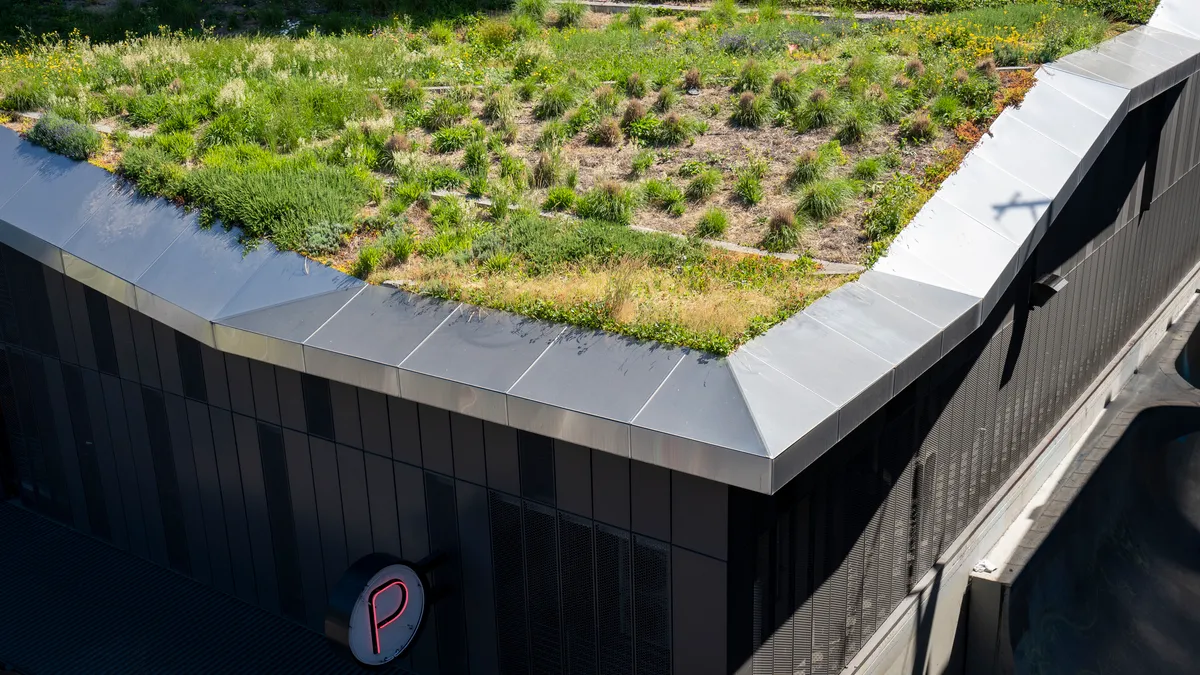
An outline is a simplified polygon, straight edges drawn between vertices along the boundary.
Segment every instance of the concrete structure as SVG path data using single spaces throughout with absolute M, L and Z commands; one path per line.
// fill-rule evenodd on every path
M 1196 288 L 1200 201 L 1200 36 L 1183 36 L 1190 14 L 1167 1 L 1171 25 L 1142 28 L 1042 69 L 1024 105 L 1006 113 L 873 269 L 724 359 L 369 286 L 269 246 L 245 253 L 233 233 L 197 228 L 195 216 L 130 194 L 107 172 L 60 158 L 0 132 L 0 401 L 18 493 L 25 506 L 284 618 L 320 632 L 331 590 L 353 562 L 375 551 L 415 561 L 441 553 L 430 581 L 444 592 L 400 667 L 419 673 L 730 673 L 941 672 L 952 669 L 967 573 L 1045 477 L 1038 464 L 1074 445 Z M 51 650 L 0 634 L 0 655 L 33 670 L 62 671 Z M 44 608 L 24 607 L 10 619 L 36 627 L 55 620 Z

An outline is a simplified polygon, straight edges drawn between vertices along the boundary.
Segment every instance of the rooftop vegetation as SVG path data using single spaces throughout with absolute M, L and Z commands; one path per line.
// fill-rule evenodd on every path
M 267 239 L 376 283 L 724 354 L 848 279 L 821 273 L 821 261 L 871 264 L 1005 106 L 1018 103 L 1032 82 L 1032 71 L 999 68 L 1043 62 L 1098 42 L 1126 26 L 1073 3 L 1013 4 L 880 24 L 786 15 L 772 2 L 745 13 L 726 1 L 698 15 L 637 11 L 615 16 L 589 13 L 580 5 L 520 0 L 512 11 L 417 24 L 400 17 L 365 33 L 271 36 L 168 32 L 99 44 L 79 34 L 24 41 L 0 52 L 0 110 L 44 113 L 37 124 L 12 115 L 7 122 L 35 142 L 122 173 L 141 189 L 202 210 L 205 222 L 239 225 L 249 240 Z M 756 247 L 765 254 L 749 255 L 712 247 L 705 239 Z M 87 125 L 99 120 L 117 129 L 101 141 Z

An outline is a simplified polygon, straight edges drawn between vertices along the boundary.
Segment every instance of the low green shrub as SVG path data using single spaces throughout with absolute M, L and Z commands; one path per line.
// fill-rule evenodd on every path
M 474 136 L 471 129 L 463 125 L 444 127 L 434 132 L 431 140 L 430 147 L 435 153 L 448 153 L 461 150 L 471 143 Z
M 645 7 L 641 5 L 633 5 L 625 12 L 626 25 L 635 30 L 640 30 L 648 20 L 650 15 L 649 10 Z
M 733 124 L 746 128 L 758 128 L 765 124 L 770 115 L 770 100 L 764 96 L 757 95 L 750 91 L 744 91 L 739 98 L 730 119 Z
M 878 157 L 868 157 L 860 160 L 855 164 L 851 174 L 854 179 L 868 182 L 877 180 L 883 173 L 885 169 L 884 164 L 882 159 Z
M 500 156 L 499 167 L 499 174 L 501 178 L 509 180 L 513 187 L 519 190 L 524 188 L 528 180 L 528 169 L 526 163 L 522 158 L 507 154 Z
M 36 111 L 48 105 L 51 98 L 51 92 L 48 87 L 28 80 L 18 80 L 14 85 L 4 90 L 4 96 L 0 100 L 0 109 L 18 112 L 29 112 Z
M 781 71 L 774 76 L 770 90 L 771 97 L 780 109 L 789 112 L 796 110 L 802 105 L 804 99 L 799 84 L 787 72 Z
M 694 202 L 701 202 L 705 201 L 714 195 L 721 184 L 722 180 L 721 172 L 714 168 L 706 168 L 692 178 L 689 182 L 685 191 L 688 199 Z
M 874 111 L 867 105 L 860 103 L 851 107 L 843 117 L 841 125 L 836 134 L 837 139 L 844 144 L 853 144 L 861 142 L 875 126 Z
M 938 133 L 938 128 L 926 111 L 919 111 L 901 121 L 899 135 L 904 140 L 917 143 L 923 143 L 931 141 Z
M 773 213 L 768 222 L 768 229 L 758 246 L 764 250 L 777 253 L 785 252 L 794 248 L 798 245 L 800 232 L 796 222 L 795 216 L 791 210 L 785 209 L 779 209 Z
M 431 133 L 456 124 L 470 113 L 470 108 L 468 104 L 448 97 L 442 97 L 434 100 L 424 115 L 424 121 L 423 126 Z
M 581 22 L 583 17 L 587 12 L 587 7 L 581 2 L 574 0 L 567 0 L 558 4 L 556 8 L 558 15 L 557 26 L 561 28 L 565 28 L 578 26 Z
M 180 132 L 160 133 L 151 138 L 151 142 L 170 156 L 175 162 L 182 163 L 188 161 L 194 156 L 196 149 L 196 139 L 192 134 Z
M 546 188 L 556 185 L 561 179 L 565 168 L 565 164 L 558 150 L 544 151 L 539 154 L 532 171 L 531 182 L 534 187 L 541 188 Z
M 462 188 L 468 182 L 466 177 L 458 170 L 453 167 L 440 164 L 431 164 L 422 171 L 420 180 L 430 190 L 449 190 Z
M 519 16 L 527 17 L 541 23 L 543 22 L 550 7 L 550 0 L 517 0 L 514 6 L 514 12 Z
M 574 208 L 576 200 L 576 193 L 572 188 L 564 186 L 558 186 L 550 189 L 542 205 L 543 210 L 548 211 L 568 211 Z
M 762 183 L 761 177 L 751 172 L 737 172 L 733 191 L 736 197 L 743 203 L 750 206 L 756 205 L 765 197 L 765 193 Z
M 632 98 L 639 99 L 645 96 L 647 92 L 647 85 L 639 73 L 633 72 L 625 76 L 623 85 L 627 95 Z
M 496 51 L 500 50 L 517 40 L 517 30 L 510 22 L 499 19 L 488 19 L 479 24 L 476 30 L 476 38 L 480 44 L 489 49 Z
M 485 101 L 482 112 L 483 118 L 492 121 L 500 121 L 516 113 L 516 101 L 511 87 L 506 86 L 489 93 Z
M 481 141 L 474 141 L 466 145 L 463 160 L 463 169 L 466 174 L 473 177 L 481 176 L 485 178 L 489 167 L 489 155 L 487 145 Z
M 385 100 L 391 105 L 402 108 L 419 106 L 425 99 L 425 91 L 415 79 L 407 79 L 396 82 L 389 86 L 385 94 Z
M 702 216 L 695 227 L 694 232 L 696 236 L 709 239 L 722 237 L 726 232 L 728 225 L 728 219 L 726 213 L 719 208 L 713 208 L 706 211 Z
M 826 221 L 842 213 L 848 206 L 855 193 L 854 186 L 848 181 L 840 179 L 827 179 L 812 183 L 805 188 L 799 203 L 799 210 L 816 221 Z
M 864 212 L 863 219 L 864 228 L 869 239 L 873 241 L 881 241 L 898 234 L 903 226 L 915 215 L 921 204 L 921 192 L 918 182 L 913 176 L 906 174 L 896 174 L 883 184 L 874 200 L 870 203 Z
M 358 170 L 324 165 L 303 157 L 279 157 L 255 148 L 238 148 L 216 149 L 206 154 L 203 165 L 187 174 L 183 190 L 193 201 L 214 210 L 216 216 L 228 224 L 241 226 L 250 238 L 271 238 L 281 249 L 304 250 L 309 239 L 306 231 L 315 223 L 352 223 L 360 210 L 371 198 L 376 187 L 369 176 Z
M 636 207 L 636 197 L 633 192 L 625 188 L 619 183 L 610 181 L 601 184 L 593 188 L 578 198 L 576 205 L 576 213 L 580 218 L 593 219 L 616 224 L 627 225 L 631 223 L 633 213 Z
M 838 100 L 833 97 L 824 89 L 816 89 L 810 94 L 809 98 L 793 117 L 793 125 L 802 133 L 808 131 L 823 128 L 837 123 L 841 115 L 841 106 Z
M 643 191 L 647 203 L 656 208 L 667 212 L 675 216 L 679 216 L 683 214 L 685 208 L 684 199 L 684 192 L 669 179 L 650 179 L 644 184 Z
M 103 145 L 101 135 L 89 126 L 63 118 L 53 113 L 47 113 L 42 116 L 28 133 L 29 140 L 54 152 L 78 160 L 84 160 L 100 151 Z
M 654 151 L 647 149 L 642 149 L 637 153 L 632 161 L 631 166 L 630 174 L 635 177 L 641 177 L 646 174 L 656 161 L 657 157 Z
M 828 164 L 825 157 L 820 153 L 814 150 L 808 150 L 799 154 L 795 159 L 787 180 L 788 186 L 794 188 L 804 186 L 822 179 L 827 172 Z
M 770 77 L 765 67 L 755 59 L 748 59 L 743 65 L 735 82 L 733 88 L 735 92 L 753 92 L 758 93 L 763 91 L 767 88 L 770 81 Z
M 612 147 L 620 144 L 622 138 L 622 134 L 620 126 L 617 120 L 611 117 L 607 117 L 599 121 L 588 133 L 588 140 L 592 145 Z
M 655 111 L 662 113 L 667 113 L 678 104 L 679 98 L 679 94 L 673 87 L 668 85 L 661 88 L 655 101 L 654 106 Z
M 384 256 L 384 252 L 382 248 L 373 244 L 361 248 L 351 268 L 351 275 L 364 280 L 383 262 Z
M 536 119 L 543 120 L 561 117 L 574 103 L 576 99 L 574 90 L 564 84 L 556 84 L 543 91 L 534 107 L 533 112 Z
M 139 143 L 132 146 L 123 153 L 119 168 L 120 172 L 132 181 L 142 193 L 162 196 L 168 198 L 173 198 L 178 195 L 184 183 L 186 171 L 167 151 L 156 145 L 148 145 Z

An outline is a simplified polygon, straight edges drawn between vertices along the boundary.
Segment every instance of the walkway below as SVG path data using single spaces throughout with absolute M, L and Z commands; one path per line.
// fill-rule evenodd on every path
M 16 667 L 23 675 L 184 674 L 245 673 L 291 675 L 299 673 L 367 673 L 334 653 L 322 636 L 37 515 L 11 503 L 0 503 L 0 663 Z

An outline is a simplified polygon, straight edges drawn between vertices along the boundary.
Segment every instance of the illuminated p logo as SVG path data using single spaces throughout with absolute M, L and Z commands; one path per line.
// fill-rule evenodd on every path
M 407 608 L 409 593 L 406 585 L 401 579 L 393 579 L 386 582 L 369 593 L 368 602 L 368 611 L 371 628 L 373 654 L 381 654 L 380 632 L 401 617 Z M 389 611 L 388 606 L 394 608 Z
M 326 635 L 337 647 L 348 650 L 355 659 L 364 665 L 382 665 L 402 655 L 414 640 L 422 623 L 426 599 L 426 588 L 421 575 L 414 567 L 386 554 L 371 554 L 356 562 L 343 576 L 332 592 L 325 624 Z

